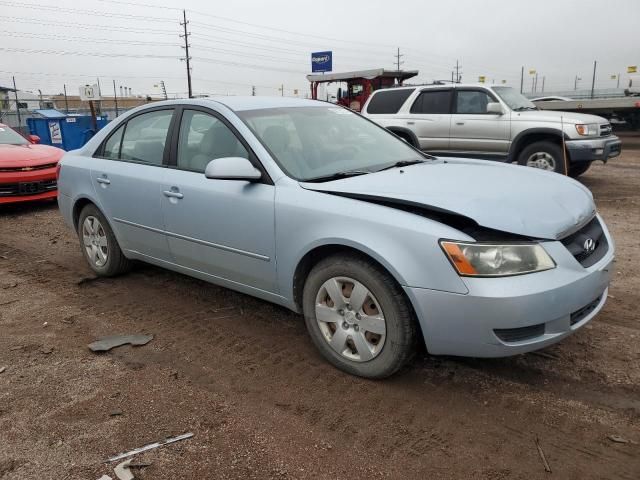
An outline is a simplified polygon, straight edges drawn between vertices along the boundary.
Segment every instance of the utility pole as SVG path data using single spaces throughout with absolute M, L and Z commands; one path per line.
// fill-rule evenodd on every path
M 189 47 L 188 38 L 190 34 L 187 29 L 188 22 L 186 16 L 186 10 L 183 10 L 183 21 L 179 24 L 184 27 L 184 34 L 179 36 L 184 39 L 185 58 L 181 59 L 186 61 L 187 76 L 188 88 L 188 99 L 193 97 L 192 91 L 191 72 L 190 62 L 191 58 L 189 54 Z
M 114 78 L 113 83 L 114 97 L 115 111 L 116 119 L 119 115 L 117 99 L 116 83 Z
M 63 88 L 65 105 L 65 111 L 68 115 L 69 112 L 67 95 L 66 86 L 66 84 L 63 84 Z
M 14 92 L 16 105 L 16 109 L 18 122 L 18 128 L 22 127 L 21 126 L 21 117 L 20 112 L 19 103 L 16 85 L 15 78 L 15 76 L 12 77 L 13 82 Z
M 620 73 L 618 73 L 617 76 L 617 87 L 615 88 L 619 88 L 620 86 Z
M 521 71 L 521 76 L 520 89 L 520 93 L 523 93 L 523 89 L 524 73 L 524 66 L 522 66 Z
M 161 89 L 165 100 L 169 99 L 168 98 L 166 90 L 166 88 L 165 84 L 163 80 L 161 80 L 160 85 L 161 85 Z
M 254 86 L 252 86 L 252 91 L 251 95 L 254 96 L 256 95 L 256 87 Z
M 400 50 L 398 46 L 397 50 L 396 59 L 396 69 L 399 73 L 401 65 L 405 62 L 401 62 L 401 57 L 405 56 L 402 54 L 400 54 Z
M 451 82 L 454 83 L 455 83 L 454 78 L 455 73 L 453 70 L 451 73 Z
M 284 95 L 284 86 L 282 83 L 280 88 L 281 94 L 282 98 Z
M 594 97 L 595 81 L 596 77 L 596 73 L 597 61 L 594 61 L 594 65 L 592 82 L 591 93 L 591 99 L 595 98 Z
M 460 71 L 461 65 L 460 65 L 458 60 L 456 60 L 455 73 L 456 71 L 456 79 L 455 83 L 460 83 L 461 81 L 461 76 Z
M 542 80 L 542 84 L 541 93 L 544 93 L 545 83 L 545 78 L 547 77 L 543 76 Z
M 574 85 L 574 91 L 578 90 L 577 89 L 577 86 L 578 80 L 581 80 L 578 75 L 575 76 Z

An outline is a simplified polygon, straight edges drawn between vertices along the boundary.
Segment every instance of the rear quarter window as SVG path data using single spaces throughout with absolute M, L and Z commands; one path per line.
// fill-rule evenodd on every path
M 390 89 L 376 92 L 372 97 L 367 107 L 367 114 L 396 114 L 407 99 L 416 89 Z

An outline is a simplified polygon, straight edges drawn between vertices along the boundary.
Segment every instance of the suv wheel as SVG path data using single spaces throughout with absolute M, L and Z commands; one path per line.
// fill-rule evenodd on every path
M 87 205 L 82 210 L 80 214 L 77 229 L 80 242 L 84 256 L 92 270 L 99 276 L 113 276 L 126 272 L 130 267 L 131 262 L 125 257 L 120 248 L 113 232 L 106 219 L 99 209 L 93 205 Z
M 581 162 L 583 163 L 572 164 L 570 165 L 569 170 L 569 175 L 574 178 L 576 178 L 581 175 L 585 173 L 590 167 L 591 166 L 591 162 Z
M 415 351 L 416 325 L 410 306 L 402 290 L 388 274 L 361 257 L 346 255 L 335 255 L 321 261 L 312 269 L 305 283 L 303 294 L 303 307 L 306 325 L 314 344 L 328 361 L 338 368 L 346 372 L 368 378 L 385 378 L 396 372 L 409 361 Z
M 526 146 L 519 155 L 518 162 L 521 165 L 532 167 L 563 174 L 565 173 L 564 157 L 561 146 L 550 141 L 539 141 Z

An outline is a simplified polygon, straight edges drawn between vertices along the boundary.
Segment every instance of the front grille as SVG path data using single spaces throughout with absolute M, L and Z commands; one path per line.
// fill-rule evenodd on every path
M 40 170 L 55 168 L 57 165 L 57 163 L 50 163 L 46 164 L 34 166 L 18 167 L 0 167 L 0 173 L 5 172 L 24 172 Z
M 589 223 L 576 232 L 561 240 L 564 245 L 574 257 L 583 267 L 587 268 L 593 265 L 603 258 L 608 250 L 608 243 L 601 225 L 597 217 L 594 217 Z
M 35 195 L 55 190 L 57 186 L 56 180 L 45 180 L 47 181 L 26 182 L 7 184 L 0 184 L 0 197 L 20 196 Z
M 507 343 L 511 343 L 525 341 L 543 335 L 545 331 L 545 324 L 542 323 L 525 327 L 506 329 L 494 329 L 494 332 L 499 339 Z
M 605 137 L 611 135 L 612 131 L 612 128 L 610 124 L 603 124 L 599 126 L 600 130 L 600 135 L 601 137 Z
M 599 296 L 599 297 L 580 309 L 570 314 L 570 325 L 572 326 L 579 322 L 585 318 L 596 309 L 600 302 L 603 296 Z

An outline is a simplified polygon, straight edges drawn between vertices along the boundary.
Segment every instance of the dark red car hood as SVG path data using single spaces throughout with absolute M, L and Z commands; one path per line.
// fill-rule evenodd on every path
M 34 144 L 20 145 L 0 144 L 0 168 L 8 168 L 37 166 L 50 163 L 57 163 L 66 151 L 52 146 Z

